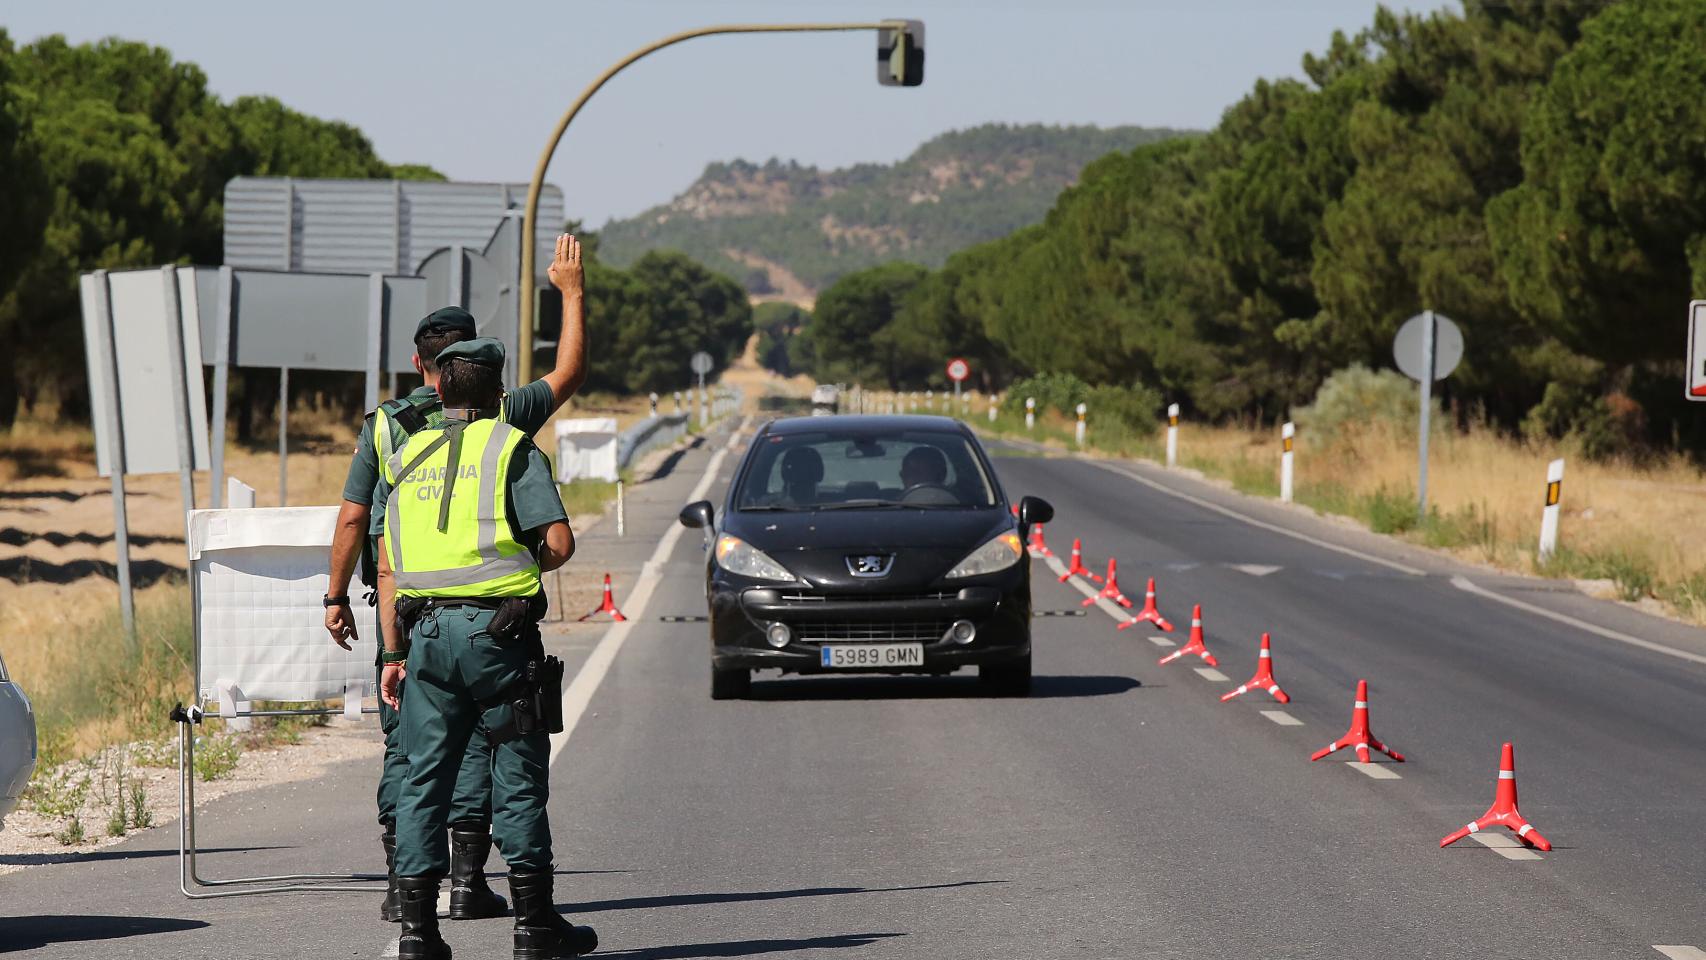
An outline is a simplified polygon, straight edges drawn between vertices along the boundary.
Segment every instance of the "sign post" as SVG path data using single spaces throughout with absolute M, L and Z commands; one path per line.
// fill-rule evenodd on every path
M 1173 403 L 1168 406 L 1168 425 L 1166 439 L 1166 465 L 1170 468 L 1176 466 L 1177 456 L 1178 423 L 1180 411 L 1179 404 Z
M 1293 501 L 1293 448 L 1295 429 L 1294 422 L 1288 421 L 1282 425 L 1282 448 L 1280 490 L 1280 500 L 1289 503 Z
M 947 364 L 946 372 L 949 379 L 953 382 L 955 415 L 962 413 L 961 395 L 962 383 L 968 377 L 970 372 L 969 364 L 964 358 L 954 358 Z
M 701 428 L 708 424 L 708 413 L 705 383 L 705 375 L 710 372 L 714 365 L 714 361 L 710 354 L 704 351 L 699 351 L 694 354 L 690 361 L 690 369 L 698 377 L 698 417 Z
M 1463 350 L 1463 338 L 1456 324 L 1443 315 L 1430 309 L 1405 322 L 1395 337 L 1393 349 L 1395 362 L 1402 372 L 1420 383 L 1418 498 L 1418 517 L 1425 520 L 1427 512 L 1427 480 L 1432 391 L 1432 383 L 1449 375 L 1461 361 Z
M 1564 470 L 1564 460 L 1560 458 L 1551 461 L 1548 466 L 1542 521 L 1538 549 L 1538 558 L 1543 563 L 1551 559 L 1556 552 L 1561 498 L 1561 486 Z
M 1706 401 L 1706 300 L 1695 300 L 1689 304 L 1687 367 L 1685 378 L 1685 396 L 1692 401 Z
M 1085 441 L 1087 405 L 1081 401 L 1076 407 L 1076 412 L 1077 418 L 1075 430 L 1075 440 L 1077 446 L 1082 447 Z

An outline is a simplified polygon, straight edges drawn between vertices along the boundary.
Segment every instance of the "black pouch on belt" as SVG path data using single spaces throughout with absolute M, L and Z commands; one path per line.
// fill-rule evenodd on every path
M 514 597 L 504 598 L 497 607 L 497 611 L 488 625 L 488 631 L 494 640 L 502 644 L 511 644 L 522 638 L 527 628 L 541 621 L 546 611 L 546 600 L 541 592 L 530 597 Z

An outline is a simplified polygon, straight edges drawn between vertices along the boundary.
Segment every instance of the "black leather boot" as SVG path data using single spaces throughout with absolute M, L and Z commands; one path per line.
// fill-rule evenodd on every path
M 449 915 L 452 920 L 484 919 L 504 916 L 508 911 L 508 905 L 504 898 L 491 889 L 483 871 L 492 845 L 489 828 L 480 824 L 455 824 L 450 829 L 451 866 L 450 870 L 451 884 Z
M 439 881 L 438 877 L 413 877 L 403 876 L 397 878 L 402 917 L 402 927 L 398 945 L 398 960 L 452 960 L 452 951 L 440 935 L 437 916 Z
M 387 872 L 387 892 L 381 908 L 381 917 L 384 922 L 395 923 L 401 920 L 401 904 L 394 870 L 396 843 L 394 824 L 387 823 L 381 838 L 381 842 L 385 852 Z
M 554 874 L 550 871 L 528 872 L 511 869 L 509 881 L 515 908 L 514 947 L 514 960 L 557 960 L 579 956 L 594 951 L 599 943 L 596 933 L 591 927 L 571 925 L 556 912 L 553 893 Z

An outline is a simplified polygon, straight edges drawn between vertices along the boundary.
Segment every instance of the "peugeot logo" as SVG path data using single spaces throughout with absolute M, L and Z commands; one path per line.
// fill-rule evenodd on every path
M 847 556 L 846 561 L 850 572 L 854 577 L 863 578 L 878 578 L 886 576 L 891 568 L 894 556 L 895 555 L 861 555 Z

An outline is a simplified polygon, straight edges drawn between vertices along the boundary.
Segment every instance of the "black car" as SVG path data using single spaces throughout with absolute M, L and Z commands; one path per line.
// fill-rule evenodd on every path
M 1020 532 L 1052 518 L 1052 506 L 1037 498 L 1024 497 L 1014 514 L 984 451 L 970 430 L 952 418 L 921 416 L 821 416 L 775 420 L 760 428 L 742 459 L 719 518 L 708 500 L 687 505 L 680 514 L 683 524 L 713 532 L 707 570 L 714 700 L 745 697 L 755 669 L 778 669 L 785 673 L 946 673 L 976 665 L 981 683 L 1000 696 L 1027 694 L 1031 678 L 1029 558 Z

